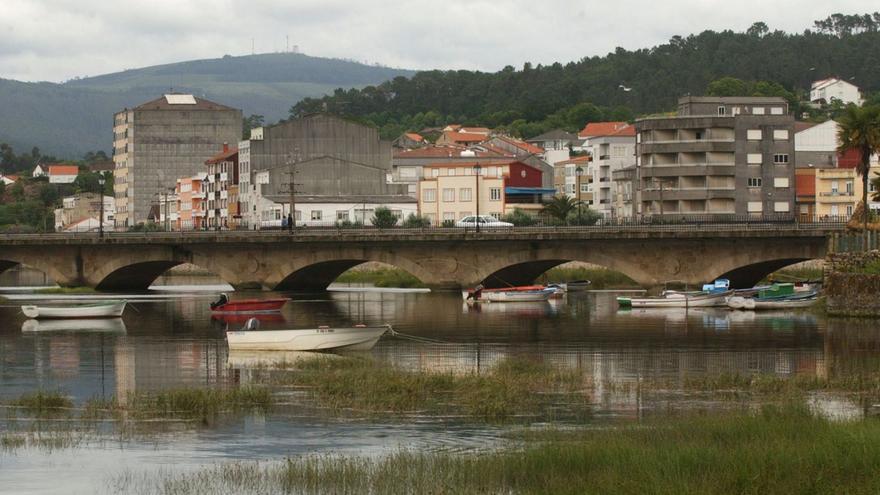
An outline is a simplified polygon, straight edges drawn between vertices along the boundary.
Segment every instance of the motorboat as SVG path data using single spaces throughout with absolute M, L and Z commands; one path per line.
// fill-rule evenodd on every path
M 704 293 L 706 292 L 694 293 L 669 293 L 660 297 L 637 298 L 627 297 L 617 297 L 617 301 L 620 307 L 625 308 L 689 308 L 725 306 L 727 297 L 731 295 L 733 291 L 723 291 L 725 292 Z
M 534 285 L 530 286 L 519 286 L 506 288 L 492 289 L 485 289 L 481 286 L 477 286 L 473 291 L 464 291 L 463 296 L 466 302 L 470 303 L 483 302 L 537 302 L 546 301 L 554 295 L 558 293 L 558 289 L 541 285 Z
M 230 300 L 224 292 L 220 297 L 218 301 L 211 303 L 211 312 L 220 314 L 227 313 L 261 313 L 278 312 L 290 300 L 286 298 L 266 299 L 250 299 Z
M 818 297 L 818 290 L 814 290 L 801 292 L 794 291 L 788 292 L 788 288 L 781 290 L 775 290 L 765 291 L 754 297 L 749 297 L 735 296 L 728 298 L 727 305 L 732 309 L 745 309 L 749 310 L 760 309 L 789 309 L 804 308 L 812 306 L 816 301 Z M 779 293 L 783 295 L 775 295 Z
M 114 318 L 121 317 L 124 311 L 127 301 L 103 301 L 94 303 L 57 306 L 46 306 L 24 305 L 20 308 L 26 317 L 37 319 L 60 319 L 83 318 Z
M 252 317 L 241 330 L 226 332 L 227 341 L 230 351 L 235 350 L 299 351 L 361 351 L 370 350 L 384 333 L 390 330 L 390 325 L 376 326 L 356 325 L 352 327 L 340 327 L 320 326 L 316 328 L 272 330 L 259 330 L 259 321 Z

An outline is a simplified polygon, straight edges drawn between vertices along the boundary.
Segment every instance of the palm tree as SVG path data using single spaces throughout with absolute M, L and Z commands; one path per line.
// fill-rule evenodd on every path
M 547 215 L 558 219 L 564 222 L 567 219 L 568 215 L 580 205 L 580 201 L 566 195 L 558 194 L 553 197 L 549 202 L 545 203 L 543 210 Z
M 843 114 L 838 120 L 838 151 L 843 152 L 854 150 L 859 153 L 859 163 L 856 170 L 862 177 L 863 187 L 862 196 L 865 234 L 867 235 L 868 213 L 868 188 L 870 168 L 870 159 L 872 155 L 880 151 L 880 106 L 867 106 L 859 107 L 851 103 L 845 109 Z

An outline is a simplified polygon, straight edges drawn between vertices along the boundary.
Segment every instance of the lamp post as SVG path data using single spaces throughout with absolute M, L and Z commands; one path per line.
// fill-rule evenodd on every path
M 475 223 L 476 221 L 476 232 L 479 233 L 480 231 L 480 222 L 481 224 L 479 205 L 480 192 L 479 185 L 479 178 L 481 174 L 481 165 L 476 163 L 473 167 L 473 171 L 475 175 L 476 186 L 475 190 L 476 210 Z
M 578 224 L 580 224 L 582 219 L 582 211 L 581 188 L 581 178 L 584 172 L 582 167 L 578 166 L 575 170 L 576 176 L 577 197 L 578 203 Z
M 102 174 L 98 180 L 100 186 L 99 191 L 100 212 L 99 217 L 99 237 L 104 238 L 104 225 L 103 227 L 104 219 L 104 191 L 105 179 Z

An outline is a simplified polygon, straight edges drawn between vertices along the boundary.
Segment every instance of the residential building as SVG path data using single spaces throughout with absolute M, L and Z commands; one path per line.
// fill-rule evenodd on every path
M 84 232 L 99 229 L 101 213 L 101 196 L 96 193 L 80 193 L 62 199 L 62 207 L 54 210 L 56 231 L 67 231 Z M 103 196 L 104 208 L 104 228 L 108 231 L 113 230 L 115 217 L 115 199 L 111 196 Z
M 74 165 L 66 165 L 59 164 L 55 165 L 49 165 L 47 168 L 47 173 L 50 183 L 61 184 L 70 184 L 74 182 L 79 172 L 78 166 Z
M 824 168 L 831 167 L 836 167 L 838 155 L 837 148 L 838 141 L 837 137 L 838 125 L 833 119 L 820 124 L 815 124 L 800 122 L 795 122 L 795 132 L 794 136 L 795 148 L 795 164 L 797 168 L 808 167 Z
M 518 160 L 542 171 L 542 176 L 544 181 L 543 188 L 553 188 L 553 168 L 550 161 L 547 160 L 545 150 L 529 143 L 506 136 L 495 136 L 475 146 L 474 149 L 480 149 L 513 156 Z M 556 160 L 567 157 L 551 153 L 551 160 Z
M 419 211 L 435 225 L 448 221 L 456 221 L 474 214 L 489 215 L 499 218 L 517 208 L 537 213 L 542 207 L 542 197 L 551 195 L 556 191 L 542 187 L 543 178 L 541 170 L 520 161 L 508 161 L 489 164 L 474 162 L 455 162 L 435 163 L 424 167 L 425 176 L 419 183 L 419 194 L 418 199 Z
M 588 188 L 593 194 L 588 206 L 600 213 L 605 217 L 612 217 L 617 213 L 614 207 L 614 198 L 617 186 L 613 182 L 615 172 L 635 166 L 636 134 L 635 127 L 624 122 L 598 122 L 589 124 L 580 132 L 583 140 L 583 149 L 590 154 L 592 158 L 589 164 L 587 175 L 592 179 Z M 625 185 L 620 186 L 626 190 Z
M 613 209 L 612 216 L 617 217 L 632 217 L 635 213 L 634 189 L 636 185 L 637 169 L 635 165 L 630 166 L 618 169 L 612 171 L 612 200 L 611 204 Z
M 800 221 L 807 221 L 816 217 L 816 168 L 810 167 L 801 167 L 797 166 L 795 170 L 795 186 L 796 190 L 795 207 Z
M 838 77 L 832 77 L 812 82 L 810 94 L 810 101 L 815 104 L 829 104 L 834 100 L 839 101 L 845 105 L 851 103 L 861 105 L 863 101 L 859 88 L 851 83 Z
M 587 204 L 591 204 L 593 198 L 592 179 L 589 174 L 589 166 L 591 158 L 588 154 L 566 160 L 557 162 L 553 164 L 554 172 L 554 187 L 556 194 L 565 195 L 574 198 Z
M 477 133 L 469 133 L 462 131 L 444 131 L 436 141 L 435 144 L 440 146 L 451 145 L 455 145 L 466 146 L 482 142 L 488 138 L 487 134 Z
M 429 144 L 425 138 L 419 134 L 414 132 L 406 132 L 393 141 L 392 142 L 392 147 L 399 149 L 410 149 L 428 145 Z
M 418 215 L 418 201 L 413 196 L 401 195 L 360 196 L 356 195 L 336 196 L 298 195 L 296 199 L 296 213 L 295 218 L 297 226 L 320 227 L 336 226 L 348 223 L 372 226 L 376 208 L 387 207 L 399 220 L 399 224 L 410 215 Z M 274 195 L 265 197 L 267 204 L 261 211 L 260 228 L 277 228 L 283 225 L 282 221 L 290 212 L 289 195 Z
M 37 164 L 34 169 L 31 175 L 33 178 L 42 177 L 47 175 L 47 166 L 45 165 Z
M 117 225 L 121 227 L 133 226 L 146 220 L 151 206 L 162 192 L 173 187 L 179 177 L 189 177 L 204 170 L 204 164 L 225 143 L 236 142 L 241 138 L 242 111 L 191 95 L 168 94 L 131 109 L 125 109 L 114 114 L 113 160 L 115 164 L 115 181 L 114 186 L 117 205 Z
M 207 220 L 207 228 L 212 229 L 221 228 L 225 229 L 229 228 L 233 229 L 238 228 L 241 218 L 239 207 L 238 189 L 239 181 L 239 154 L 237 148 L 230 148 L 228 144 L 224 144 L 222 151 L 204 162 L 207 167 L 207 183 L 205 184 Z
M 176 184 L 175 195 L 177 198 L 177 204 L 176 208 L 178 216 L 177 222 L 174 226 L 174 230 L 205 230 L 207 226 L 206 217 L 207 219 L 206 202 L 207 195 L 205 188 L 207 177 L 207 173 L 199 173 L 190 177 L 177 179 Z
M 795 193 L 793 117 L 789 115 L 787 101 L 779 97 L 689 97 L 680 98 L 677 116 L 639 119 L 636 123 L 637 145 L 638 213 L 652 215 L 752 214 L 794 214 Z
M 457 146 L 433 146 L 395 152 L 392 161 L 391 183 L 401 185 L 406 188 L 404 192 L 414 197 L 417 195 L 418 183 L 423 177 L 423 166 L 439 162 L 475 162 L 486 163 L 499 160 L 506 161 L 513 159 L 515 155 L 496 149 L 491 150 L 468 148 Z
M 571 150 L 581 145 L 581 140 L 575 135 L 560 129 L 555 129 L 529 139 L 525 140 L 528 143 L 544 150 Z
M 1 182 L 5 185 L 10 185 L 14 183 L 19 180 L 20 177 L 17 175 L 8 175 L 0 174 L 0 182 Z

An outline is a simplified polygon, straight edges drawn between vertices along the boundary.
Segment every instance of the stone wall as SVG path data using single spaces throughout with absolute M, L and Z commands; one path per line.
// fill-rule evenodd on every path
M 827 300 L 827 309 L 829 314 L 845 316 L 869 316 L 880 317 L 880 275 L 861 273 L 868 264 L 880 262 L 880 249 L 863 253 L 837 253 L 829 256 L 829 269 L 826 274 L 825 289 Z

